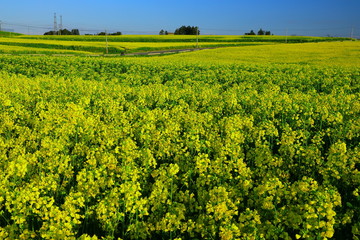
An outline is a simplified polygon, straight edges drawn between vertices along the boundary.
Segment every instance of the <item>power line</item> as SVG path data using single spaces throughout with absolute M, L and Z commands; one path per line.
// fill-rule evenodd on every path
M 55 23 L 51 28 L 50 26 L 38 26 L 27 24 L 14 23 L 6 22 L 2 22 L 3 25 L 16 27 L 20 27 L 36 29 L 49 30 L 54 30 L 55 26 L 54 28 Z M 100 28 L 98 29 L 84 28 L 77 28 L 81 31 L 92 32 L 100 32 L 104 31 Z M 156 31 L 127 31 L 125 32 L 138 33 L 156 33 Z M 62 29 L 66 28 L 62 23 L 62 19 L 60 19 L 59 30 L 60 28 Z M 119 30 L 111 30 L 110 28 L 110 32 L 117 31 Z M 55 22 L 55 18 L 54 21 Z M 56 29 L 57 31 L 57 28 Z
M 24 27 L 28 28 L 26 27 L 41 29 L 51 29 L 54 27 L 46 26 L 35 26 L 27 24 L 26 26 L 26 24 L 10 23 L 6 22 L 2 22 L 4 26 L 5 25 L 10 26 L 20 27 Z
M 289 36 L 292 33 L 296 34 L 296 32 L 303 32 L 304 36 L 310 33 L 316 33 L 322 34 L 319 32 L 329 31 L 330 34 L 334 36 L 349 36 L 357 37 L 355 31 L 356 33 L 355 27 L 334 27 L 330 28 L 288 28 Z M 54 15 L 54 24 L 52 27 L 48 25 L 47 26 L 35 25 L 31 24 L 17 23 L 4 21 L 0 21 L 0 28 L 4 30 L 4 26 L 20 27 L 25 29 L 27 29 L 23 31 L 30 33 L 30 29 L 48 30 L 55 30 L 56 33 L 58 29 L 64 29 L 68 27 L 63 26 L 62 20 L 62 16 L 60 16 L 60 23 L 61 24 L 57 25 L 56 12 Z M 219 29 L 221 28 L 207 28 L 203 28 L 204 34 L 218 34 L 222 32 L 228 33 L 241 34 L 248 32 L 250 28 L 246 30 L 245 29 L 225 28 Z M 127 34 L 158 34 L 158 31 L 130 30 L 124 30 L 120 31 Z M 92 28 L 80 27 L 78 31 L 94 33 L 102 32 L 104 28 L 97 28 L 99 29 Z M 270 29 L 272 33 L 284 33 L 284 29 Z M 331 31 L 335 31 L 338 30 L 342 30 L 341 33 L 337 33 L 331 34 L 330 30 Z M 110 32 L 114 32 L 119 31 L 119 29 L 113 30 L 115 29 L 106 29 Z

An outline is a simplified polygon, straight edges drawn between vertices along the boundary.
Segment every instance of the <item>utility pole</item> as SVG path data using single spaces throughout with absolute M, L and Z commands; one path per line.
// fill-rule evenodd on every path
M 54 13 L 54 28 L 53 32 L 54 30 L 54 35 L 56 35 L 57 29 L 57 22 L 56 13 Z
M 0 19 L 0 31 L 2 31 L 2 21 Z
M 354 32 L 354 27 L 352 27 L 351 36 L 349 37 L 353 38 Z
M 107 34 L 107 30 L 105 30 L 106 44 L 106 54 L 108 54 L 108 41 Z
M 199 30 L 198 32 L 198 27 L 196 27 L 196 48 L 198 48 L 198 34 Z
M 288 41 L 288 29 L 286 29 L 286 36 L 285 43 L 289 42 Z

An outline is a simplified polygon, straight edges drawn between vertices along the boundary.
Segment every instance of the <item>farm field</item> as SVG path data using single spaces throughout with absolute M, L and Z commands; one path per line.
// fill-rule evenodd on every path
M 108 54 L 115 54 L 141 52 L 176 49 L 207 48 L 237 46 L 270 45 L 288 42 L 288 43 L 311 42 L 334 41 L 350 40 L 345 38 L 331 38 L 288 36 L 290 37 L 280 36 L 198 36 L 198 44 L 195 36 L 182 35 L 152 36 L 141 35 L 109 36 L 44 36 L 16 35 L 12 36 L 3 32 L 3 34 L 0 33 L 0 53 L 11 54 L 56 54 L 93 55 L 105 54 L 108 47 Z
M 255 42 L 250 46 L 229 47 L 162 56 L 144 57 L 38 56 L 0 55 L 0 239 L 307 239 L 360 239 L 360 42 L 356 41 L 281 44 L 272 36 L 273 42 Z M 121 36 L 128 38 L 127 42 L 114 41 L 114 45 L 127 44 L 134 47 L 156 47 L 155 40 L 128 40 L 136 36 Z M 56 41 L 45 35 L 41 41 L 65 45 L 64 36 L 56 36 Z M 159 42 L 159 48 L 177 45 L 179 36 L 170 36 L 177 41 Z M 95 47 L 95 37 L 90 41 L 82 41 L 81 46 Z M 17 42 L 34 41 L 28 36 L 16 36 Z M 212 36 L 208 43 L 219 43 L 223 36 Z M 228 36 L 227 43 L 241 39 Z M 7 46 L 15 49 L 22 46 Z
M 62 53 L 86 55 L 87 54 L 104 54 L 106 51 L 106 44 L 104 36 L 103 38 L 103 42 L 81 41 L 48 40 L 38 39 L 0 38 L 0 52 L 5 53 Z M 108 50 L 110 54 L 116 54 L 149 51 L 173 49 L 180 49 L 195 48 L 197 43 L 191 42 L 110 42 L 108 45 Z M 214 47 L 241 46 L 271 44 L 276 44 L 269 42 L 242 42 L 238 43 L 232 42 L 207 42 L 197 46 L 204 48 Z M 19 46 L 19 50 L 15 48 Z M 14 48 L 8 48 L 10 47 L 16 47 Z

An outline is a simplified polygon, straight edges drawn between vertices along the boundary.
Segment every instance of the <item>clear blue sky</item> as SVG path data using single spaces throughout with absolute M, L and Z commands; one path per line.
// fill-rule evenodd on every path
M 82 0 L 4 0 L 0 5 L 0 19 L 3 29 L 12 29 L 18 32 L 34 34 L 40 34 L 53 28 L 54 13 L 57 13 L 59 23 L 62 14 L 64 28 L 78 28 L 82 34 L 100 32 L 106 29 L 110 32 L 120 31 L 124 34 L 156 34 L 162 29 L 172 32 L 177 28 L 183 25 L 199 26 L 201 34 L 244 34 L 252 29 L 256 31 L 260 29 L 269 30 L 276 35 L 295 34 L 299 35 L 322 36 L 330 35 L 335 36 L 349 36 L 353 30 L 353 36 L 360 37 L 360 0 L 304 0 L 300 1 L 290 0 L 252 0 L 183 0 L 179 1 L 163 0 L 104 0 L 100 1 Z

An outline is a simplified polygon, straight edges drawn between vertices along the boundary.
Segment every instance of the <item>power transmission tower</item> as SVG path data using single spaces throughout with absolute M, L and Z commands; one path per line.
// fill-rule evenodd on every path
M 56 13 L 54 13 L 54 35 L 56 35 L 57 29 L 57 22 Z
M 60 15 L 60 20 L 59 31 L 59 35 L 61 35 L 62 27 L 63 29 L 62 19 L 62 15 Z

